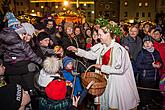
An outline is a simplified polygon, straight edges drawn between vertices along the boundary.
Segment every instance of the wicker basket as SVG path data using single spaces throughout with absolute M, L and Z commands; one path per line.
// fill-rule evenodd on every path
M 83 87 L 85 87 L 92 81 L 94 81 L 94 83 L 90 89 L 89 88 L 89 93 L 95 96 L 99 96 L 102 95 L 106 87 L 107 81 L 104 76 L 105 75 L 93 72 L 88 72 L 88 70 L 92 67 L 94 66 L 92 65 L 89 67 L 88 67 L 86 71 L 84 71 L 86 72 L 81 74 L 82 83 Z

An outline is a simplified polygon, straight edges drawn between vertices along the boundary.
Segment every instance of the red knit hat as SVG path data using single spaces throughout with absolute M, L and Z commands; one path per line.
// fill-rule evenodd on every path
M 45 90 L 46 94 L 50 99 L 55 100 L 61 100 L 65 98 L 67 90 L 66 86 L 66 82 L 62 80 L 55 80 L 51 82 L 46 86 Z

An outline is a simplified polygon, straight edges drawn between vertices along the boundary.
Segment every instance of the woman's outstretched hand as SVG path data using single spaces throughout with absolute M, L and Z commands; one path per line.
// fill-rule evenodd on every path
M 77 52 L 79 50 L 77 48 L 73 46 L 69 46 L 68 48 L 67 46 L 67 50 L 74 52 Z
M 95 68 L 101 69 L 102 65 L 100 64 L 94 64 Z

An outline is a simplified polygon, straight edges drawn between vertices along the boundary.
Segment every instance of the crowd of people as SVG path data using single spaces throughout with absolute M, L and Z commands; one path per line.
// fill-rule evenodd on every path
M 64 19 L 62 23 L 57 25 L 53 17 L 49 16 L 33 24 L 25 22 L 21 22 L 16 18 L 12 12 L 7 12 L 3 21 L 6 25 L 0 32 L 0 100 L 4 100 L 2 104 L 0 101 L 0 110 L 24 110 L 30 103 L 32 110 L 69 110 L 84 109 L 85 103 L 93 102 L 93 107 L 87 109 L 92 110 L 110 110 L 108 109 L 117 110 L 148 110 L 154 106 L 160 105 L 160 109 L 165 109 L 165 85 L 165 43 L 164 28 L 159 25 L 154 26 L 146 22 L 145 24 L 136 24 L 129 26 L 122 23 L 118 24 L 103 18 L 96 19 L 96 24 L 90 25 L 86 22 L 82 24 L 78 22 L 74 23 L 68 22 Z M 94 70 L 96 74 L 102 72 L 105 76 L 107 83 L 104 93 L 100 96 L 87 96 L 93 98 L 85 99 L 90 87 L 96 82 L 92 81 L 85 87 L 83 87 L 81 81 L 81 74 L 87 69 L 85 68 L 93 64 L 95 66 Z M 137 86 L 141 87 L 138 90 Z

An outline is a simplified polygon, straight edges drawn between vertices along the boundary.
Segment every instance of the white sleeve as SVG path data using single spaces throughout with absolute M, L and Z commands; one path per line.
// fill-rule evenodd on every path
M 92 48 L 91 46 L 91 50 L 88 51 L 78 48 L 78 52 L 74 53 L 77 55 L 81 57 L 82 57 L 92 60 L 96 60 L 100 52 L 101 44 L 98 44 L 94 45 Z

